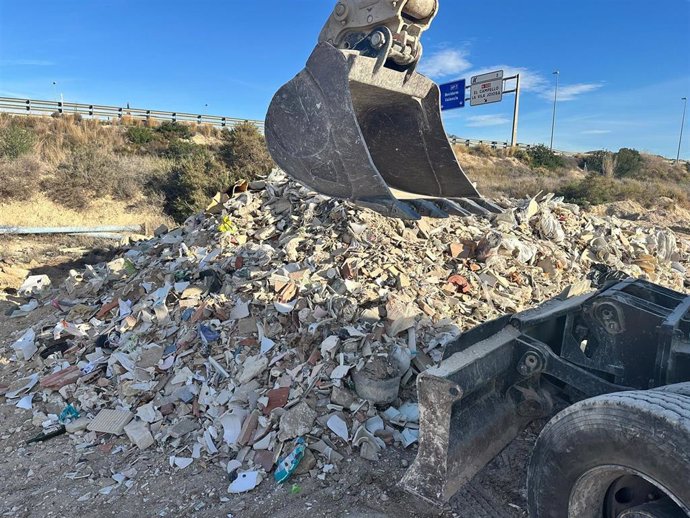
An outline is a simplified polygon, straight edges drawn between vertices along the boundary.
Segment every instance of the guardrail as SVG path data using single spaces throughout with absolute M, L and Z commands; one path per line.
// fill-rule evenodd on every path
M 254 120 L 202 114 L 197 114 L 112 106 L 41 100 L 0 97 L 0 112 L 15 114 L 40 115 L 51 115 L 55 113 L 64 114 L 75 114 L 103 120 L 119 120 L 126 116 L 139 120 L 156 120 L 178 122 L 194 122 L 200 124 L 208 124 L 216 127 L 231 128 L 235 125 L 242 122 L 249 122 L 254 124 L 263 132 L 265 123 L 261 120 Z
M 485 145 L 495 150 L 500 149 L 507 149 L 511 147 L 510 143 L 506 141 L 480 140 L 476 139 L 467 139 L 451 135 L 449 138 L 450 142 L 455 145 L 464 145 L 467 147 Z M 531 144 L 517 143 L 515 147 L 526 150 L 536 146 Z M 554 153 L 571 156 L 579 153 L 559 150 L 554 150 Z
M 249 122 L 256 125 L 264 133 L 264 121 L 211 115 L 186 113 L 100 105 L 4 97 L 0 97 L 0 112 L 31 115 L 74 114 L 105 120 L 121 119 L 126 116 L 139 120 L 147 120 L 151 119 L 178 122 L 194 122 L 200 124 L 208 124 L 216 127 L 231 128 L 235 125 L 242 122 Z M 507 149 L 511 147 L 509 142 L 488 140 L 466 139 L 451 135 L 449 139 L 453 145 L 464 145 L 468 147 L 486 145 L 493 149 Z M 555 153 L 566 156 L 574 156 L 582 153 L 554 149 Z M 526 150 L 535 146 L 530 144 L 517 143 L 515 147 Z M 671 163 L 676 160 L 664 158 Z

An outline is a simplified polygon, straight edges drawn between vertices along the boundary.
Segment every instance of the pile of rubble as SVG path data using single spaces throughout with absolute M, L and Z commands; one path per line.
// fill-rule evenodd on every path
M 191 217 L 182 228 L 158 230 L 157 237 L 133 245 L 115 260 L 73 272 L 58 288 L 43 276 L 29 277 L 20 291 L 27 301 L 12 316 L 29 320 L 44 309 L 43 317 L 0 350 L 12 364 L 13 380 L 0 380 L 0 395 L 6 403 L 33 411 L 39 441 L 67 432 L 79 451 L 123 435 L 118 448 L 156 448 L 167 455 L 172 466 L 182 470 L 200 458 L 209 459 L 230 472 L 230 493 L 252 490 L 270 473 L 280 483 L 296 473 L 326 480 L 346 456 L 357 454 L 374 462 L 386 447 L 408 447 L 418 440 L 419 413 L 413 388 L 416 375 L 440 360 L 444 346 L 464 330 L 507 312 L 519 311 L 572 288 L 587 289 L 593 265 L 602 265 L 676 289 L 685 289 L 688 243 L 666 229 L 644 228 L 632 222 L 589 214 L 552 196 L 510 203 L 504 215 L 402 222 L 307 192 L 277 172 L 228 199 L 219 197 L 206 216 Z

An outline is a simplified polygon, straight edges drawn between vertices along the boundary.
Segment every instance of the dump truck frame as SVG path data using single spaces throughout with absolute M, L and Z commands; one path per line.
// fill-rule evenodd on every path
M 608 394 L 654 389 L 679 383 L 681 413 L 686 417 L 687 446 L 690 450 L 690 383 L 690 360 L 690 296 L 641 280 L 627 279 L 592 293 L 564 299 L 554 299 L 536 308 L 488 322 L 463 334 L 446 348 L 443 361 L 420 375 L 417 380 L 421 427 L 419 454 L 402 481 L 403 488 L 430 502 L 439 503 L 449 499 L 533 420 L 553 415 L 554 399 L 571 402 Z M 657 516 L 687 516 L 690 487 L 677 493 L 667 488 L 658 493 L 673 502 L 676 514 L 661 514 Z M 533 516 L 548 516 L 552 514 L 539 514 L 533 502 L 530 507 Z M 556 516 L 581 516 L 564 509 Z M 685 465 L 686 484 L 690 486 L 690 467 Z M 655 479 L 651 483 L 657 487 L 662 483 Z M 649 441 L 659 440 L 650 433 Z

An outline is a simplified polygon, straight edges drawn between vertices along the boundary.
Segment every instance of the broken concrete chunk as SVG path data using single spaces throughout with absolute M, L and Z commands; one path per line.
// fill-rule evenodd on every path
M 345 388 L 337 386 L 333 386 L 331 393 L 331 402 L 344 408 L 349 408 L 355 402 L 355 398 L 351 391 Z
M 283 415 L 280 420 L 280 425 L 279 440 L 284 441 L 305 435 L 310 432 L 318 415 L 306 402 L 302 401 L 287 411 Z
M 92 419 L 85 417 L 81 417 L 64 425 L 67 433 L 75 433 L 86 430 L 88 426 Z
M 142 421 L 132 421 L 124 427 L 124 431 L 131 442 L 141 450 L 147 449 L 149 447 L 155 442 L 147 424 Z
M 267 357 L 261 355 L 257 355 L 246 358 L 242 366 L 242 371 L 238 379 L 240 384 L 245 384 L 261 374 L 267 367 L 269 361 Z
M 320 351 L 323 357 L 333 357 L 335 354 L 340 343 L 340 338 L 334 335 L 330 336 L 323 341 L 320 346 Z
M 184 436 L 193 431 L 198 430 L 200 426 L 197 421 L 191 418 L 183 418 L 172 426 L 169 431 L 169 435 L 174 438 L 179 438 Z

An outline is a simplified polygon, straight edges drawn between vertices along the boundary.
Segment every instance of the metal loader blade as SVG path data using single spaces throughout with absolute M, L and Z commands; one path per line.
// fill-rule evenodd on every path
M 418 220 L 421 216 L 414 203 L 397 199 L 389 188 L 415 194 L 422 198 L 481 198 L 461 169 L 445 133 L 440 113 L 438 86 L 420 74 L 400 72 L 383 66 L 379 60 L 350 51 L 342 51 L 327 43 L 320 43 L 313 52 L 304 70 L 278 91 L 270 105 L 266 120 L 266 138 L 269 150 L 277 164 L 296 180 L 322 194 L 351 201 L 390 217 Z M 444 211 L 431 209 L 427 203 L 417 203 L 424 213 L 436 217 L 444 217 Z M 463 203 L 463 208 L 476 213 L 485 211 L 474 211 Z M 470 203 L 470 207 L 483 207 Z

